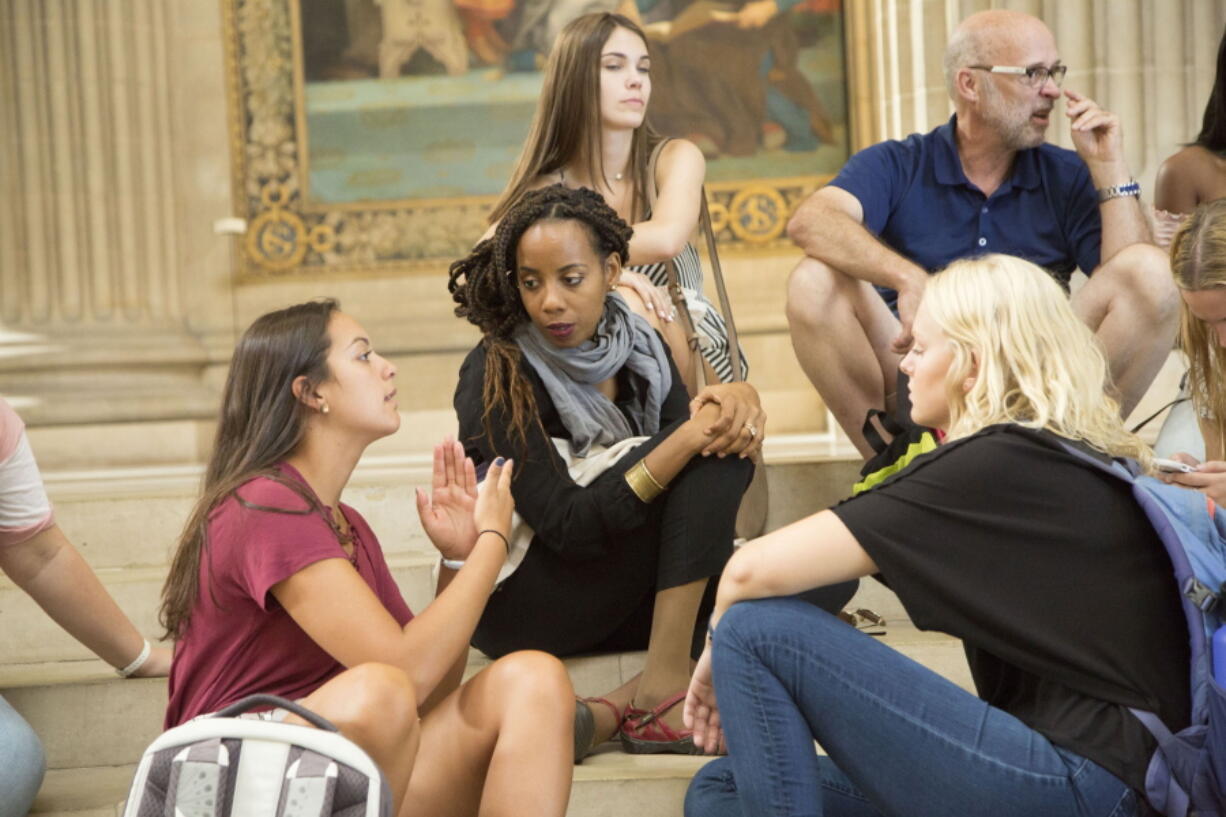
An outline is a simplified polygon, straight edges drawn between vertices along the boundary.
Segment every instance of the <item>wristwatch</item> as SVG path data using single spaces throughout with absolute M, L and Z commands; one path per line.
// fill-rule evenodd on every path
M 1141 190 L 1139 183 L 1135 179 L 1131 179 L 1123 184 L 1108 187 L 1097 190 L 1098 202 L 1101 203 L 1115 198 L 1126 197 L 1134 197 L 1139 198 Z

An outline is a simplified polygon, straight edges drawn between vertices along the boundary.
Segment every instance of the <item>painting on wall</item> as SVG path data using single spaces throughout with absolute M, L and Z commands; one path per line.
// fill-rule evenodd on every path
M 435 270 L 466 252 L 485 229 L 484 216 L 505 184 L 523 145 L 542 85 L 542 67 L 558 31 L 575 16 L 594 11 L 617 11 L 640 21 L 650 40 L 653 91 L 647 116 L 658 132 L 692 139 L 708 157 L 707 186 L 718 239 L 733 250 L 776 246 L 794 204 L 843 165 L 849 146 L 844 14 L 838 0 L 258 0 L 226 0 L 238 203 L 249 221 L 245 274 L 307 274 L 322 270 L 420 267 Z

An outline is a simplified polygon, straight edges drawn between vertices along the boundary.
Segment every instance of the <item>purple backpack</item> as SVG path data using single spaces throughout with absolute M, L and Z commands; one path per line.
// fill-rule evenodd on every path
M 1154 809 L 1166 817 L 1226 817 L 1226 689 L 1212 676 L 1211 635 L 1226 623 L 1226 513 L 1200 492 L 1165 483 L 1147 476 L 1139 476 L 1135 461 L 1117 459 L 1111 466 L 1067 445 L 1064 449 L 1093 467 L 1126 481 L 1170 556 L 1189 631 L 1191 716 L 1190 726 L 1173 734 L 1155 714 L 1137 709 L 1131 710 L 1155 737 L 1159 746 L 1150 761 L 1146 779 L 1146 798 Z

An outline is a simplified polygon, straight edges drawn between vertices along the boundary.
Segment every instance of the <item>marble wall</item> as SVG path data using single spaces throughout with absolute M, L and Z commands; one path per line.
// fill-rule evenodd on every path
M 0 211 L 0 390 L 33 423 L 66 423 L 193 416 L 210 413 L 216 400 L 205 378 L 212 360 L 232 342 L 228 246 L 211 235 L 210 220 L 228 212 L 228 162 L 218 6 L 185 0 L 7 0 L 0 9 Z
M 0 389 L 34 425 L 209 416 L 235 331 L 266 309 L 323 294 L 338 295 L 366 324 L 416 387 L 402 390 L 408 410 L 448 408 L 455 367 L 475 335 L 451 316 L 442 269 L 399 276 L 257 280 L 239 279 L 234 273 L 238 239 L 213 233 L 213 222 L 231 213 L 229 153 L 240 146 L 226 120 L 225 53 L 222 44 L 221 3 L 196 0 L 6 0 L 0 9 L 0 273 Z M 858 145 L 933 127 L 950 114 L 939 66 L 947 32 L 966 14 L 994 5 L 1023 9 L 1048 20 L 1071 70 L 1065 85 L 1085 91 L 1122 117 L 1133 171 L 1149 191 L 1159 161 L 1195 135 L 1212 80 L 1217 43 L 1226 20 L 1226 5 L 1217 0 L 847 0 L 855 133 Z M 764 257 L 729 254 L 724 261 L 738 320 L 776 431 L 821 431 L 826 416 L 792 357 L 783 311 L 783 283 L 796 254 L 785 250 Z M 1052 140 L 1068 145 L 1067 129 L 1056 117 Z

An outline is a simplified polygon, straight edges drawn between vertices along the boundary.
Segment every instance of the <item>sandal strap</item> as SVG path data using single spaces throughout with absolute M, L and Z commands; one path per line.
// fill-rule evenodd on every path
M 688 688 L 667 698 L 649 710 L 643 710 L 635 709 L 632 705 L 627 708 L 625 719 L 633 722 L 634 726 L 641 727 L 651 723 L 664 715 L 677 704 L 685 700 L 688 693 Z
M 587 704 L 596 703 L 603 704 L 611 710 L 616 724 L 620 724 L 624 719 L 626 715 L 625 711 L 618 708 L 616 704 L 603 697 L 580 697 L 580 701 Z

